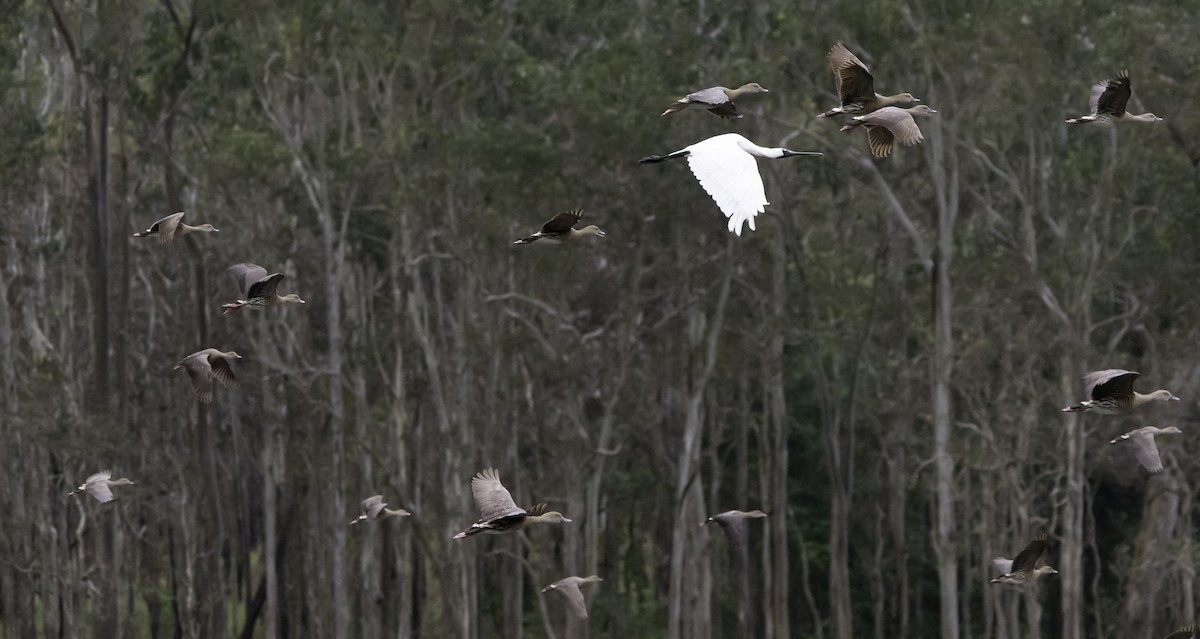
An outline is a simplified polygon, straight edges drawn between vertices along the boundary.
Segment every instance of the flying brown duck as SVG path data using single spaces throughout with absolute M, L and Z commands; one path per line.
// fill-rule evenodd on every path
M 110 487 L 125 485 L 133 485 L 134 482 L 126 478 L 111 480 L 111 471 L 106 470 L 93 474 L 82 484 L 67 495 L 71 496 L 81 492 L 86 492 L 100 502 L 105 503 L 112 501 L 114 497 Z
M 731 544 L 736 548 L 740 548 L 745 545 L 745 528 L 744 523 L 746 519 L 766 518 L 768 515 L 760 510 L 754 510 L 746 512 L 735 510 L 731 510 L 710 517 L 699 525 L 704 526 L 710 523 L 717 523 L 723 530 Z
M 589 225 L 580 229 L 573 228 L 575 224 L 579 222 L 583 214 L 583 209 L 577 209 L 556 215 L 544 224 L 540 230 L 528 237 L 516 240 L 513 244 L 529 244 L 541 239 L 550 240 L 559 242 L 575 240 L 590 235 L 605 237 L 605 232 L 595 225 Z
M 1178 397 L 1166 390 L 1159 390 L 1144 395 L 1133 390 L 1133 385 L 1140 373 L 1119 369 L 1110 369 L 1087 373 L 1083 378 L 1089 399 L 1063 409 L 1062 412 L 1079 412 L 1090 411 L 1105 415 L 1127 414 L 1140 406 L 1153 401 L 1179 401 Z
M 510 493 L 500 482 L 498 470 L 490 468 L 482 471 L 472 478 L 472 492 L 474 500 L 481 514 L 481 519 L 468 529 L 457 534 L 453 539 L 460 539 L 482 533 L 497 534 L 514 532 L 530 524 L 540 523 L 549 524 L 568 523 L 572 521 L 556 511 L 546 511 L 546 504 L 540 503 L 527 510 L 518 507 L 513 500 Z
M 600 577 L 593 575 L 586 577 L 571 576 L 558 581 L 542 589 L 542 593 L 554 590 L 562 594 L 566 600 L 569 609 L 579 619 L 588 619 L 588 614 L 583 594 L 579 586 L 586 583 L 604 581 Z
M 383 500 L 383 495 L 374 495 L 363 500 L 360 504 L 361 515 L 349 522 L 349 525 L 354 525 L 364 521 L 372 521 L 389 517 L 402 517 L 412 515 L 408 511 L 401 509 L 394 510 L 386 508 L 387 504 Z
M 160 219 L 149 228 L 144 231 L 134 233 L 132 237 L 144 237 L 157 236 L 160 243 L 167 243 L 172 241 L 175 237 L 184 235 L 193 232 L 220 232 L 209 223 L 192 226 L 181 221 L 186 212 L 179 212 Z
M 1065 120 L 1069 123 L 1092 123 L 1104 126 L 1111 126 L 1118 122 L 1151 122 L 1162 121 L 1162 118 L 1150 113 L 1134 115 L 1127 112 L 1126 107 L 1131 94 L 1131 84 L 1127 70 L 1121 70 L 1115 78 L 1101 81 L 1093 86 L 1090 102 L 1091 114 Z
M 244 298 L 231 303 L 227 303 L 222 306 L 224 315 L 234 313 L 245 307 L 253 309 L 260 309 L 282 303 L 292 303 L 305 304 L 304 300 L 294 293 L 281 296 L 277 294 L 277 286 L 285 277 L 281 272 L 268 275 L 266 269 L 250 262 L 231 265 L 227 270 L 235 276 L 240 290 Z
M 1121 442 L 1130 441 L 1134 444 L 1134 454 L 1139 463 L 1153 474 L 1163 471 L 1163 466 L 1155 440 L 1156 435 L 1169 434 L 1181 434 L 1182 432 L 1179 428 L 1172 426 L 1161 428 L 1148 426 L 1131 431 L 1112 440 L 1109 444 L 1116 444 Z
M 199 401 L 203 403 L 211 403 L 213 396 L 213 388 L 212 379 L 217 379 L 226 389 L 237 390 L 240 386 L 229 364 L 229 360 L 243 358 L 234 351 L 223 352 L 213 348 L 208 348 L 196 352 L 184 358 L 172 370 L 185 369 L 191 379 L 191 383 Z
M 844 133 L 860 126 L 866 127 L 870 150 L 875 157 L 888 157 L 892 152 L 894 140 L 906 146 L 912 146 L 920 143 L 924 137 L 913 116 L 926 116 L 938 112 L 924 104 L 908 108 L 885 107 L 864 115 L 852 116 L 840 130 Z
M 670 106 L 659 117 L 677 112 L 694 105 L 707 109 L 711 113 L 721 118 L 739 118 L 743 116 L 737 112 L 734 100 L 743 95 L 757 93 L 768 93 L 769 91 L 757 83 L 751 82 L 734 89 L 719 86 L 708 88 L 691 93 Z
M 1059 573 L 1054 568 L 1045 565 L 1035 568 L 1036 563 L 1048 543 L 1048 537 L 1044 532 L 1031 540 L 1021 552 L 1012 560 L 999 557 L 993 560 L 994 564 L 1003 574 L 991 580 L 991 583 L 1033 583 L 1041 575 Z
M 840 42 L 831 47 L 828 57 L 830 66 L 835 75 L 837 92 L 842 105 L 817 115 L 820 119 L 840 115 L 864 115 L 885 107 L 909 105 L 921 101 L 907 92 L 889 96 L 880 95 L 874 91 L 873 78 L 865 65 Z

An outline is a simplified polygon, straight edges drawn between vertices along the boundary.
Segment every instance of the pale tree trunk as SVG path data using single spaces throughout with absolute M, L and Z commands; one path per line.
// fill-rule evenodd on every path
M 21 534 L 6 534 L 0 545 L 0 556 L 6 565 L 0 571 L 0 591 L 2 595 L 6 636 L 36 636 L 33 574 L 35 555 L 30 552 L 30 536 Z M 6 517 L 17 526 L 28 526 L 42 514 L 37 503 L 27 504 L 25 497 L 30 484 L 37 484 L 36 473 L 32 469 L 36 461 L 27 456 L 21 431 L 17 429 L 9 429 L 4 435 L 4 448 L 14 455 L 7 464 L 8 477 L 5 496 L 0 502 L 5 508 Z M 4 286 L 0 281 L 0 309 L 7 303 L 3 300 Z M 0 389 L 0 399 L 8 394 Z M 30 509 L 36 513 L 30 518 Z
M 773 307 L 770 314 L 775 328 L 767 348 L 769 365 L 768 388 L 768 427 L 772 444 L 771 458 L 771 496 L 768 540 L 771 546 L 772 576 L 769 591 L 769 609 L 765 615 L 771 620 L 765 636 L 781 639 L 792 636 L 789 615 L 792 601 L 789 592 L 788 501 L 789 454 L 788 445 L 789 419 L 787 412 L 784 379 L 784 331 L 786 312 L 786 274 L 788 263 L 782 235 L 777 233 L 772 252 L 774 260 L 772 271 L 772 293 Z
M 667 638 L 674 639 L 706 637 L 710 629 L 708 602 L 700 601 L 691 587 L 703 580 L 700 571 L 708 570 L 709 562 L 685 562 L 685 557 L 692 552 L 695 541 L 697 524 L 704 520 L 702 491 L 698 468 L 704 418 L 702 403 L 718 357 L 717 346 L 724 321 L 733 268 L 727 264 L 723 276 L 716 308 L 711 317 L 704 319 L 702 309 L 693 309 L 688 322 L 692 329 L 691 342 L 693 347 L 704 346 L 702 365 L 690 386 L 685 408 L 683 440 L 677 458 L 675 496 L 677 506 L 673 528 L 670 564 Z M 699 333 L 706 320 L 709 326 L 707 336 Z M 685 581 L 690 589 L 685 592 Z
M 886 582 L 884 575 L 884 550 L 886 536 L 884 530 L 884 518 L 883 509 L 876 503 L 875 508 L 875 519 L 876 523 L 874 531 L 875 545 L 872 555 L 872 561 L 869 575 L 871 586 L 872 613 L 873 629 L 875 639 L 884 639 L 885 635 L 886 616 L 886 601 L 889 597 L 885 594 Z
M 1083 566 L 1082 555 L 1084 504 L 1084 455 L 1085 451 L 1084 418 L 1073 415 L 1065 419 L 1065 469 L 1066 491 L 1062 498 L 1062 511 L 1060 517 L 1061 539 L 1058 570 L 1061 577 L 1062 639 L 1082 639 L 1082 616 L 1071 607 L 1083 604 Z M 1068 372 L 1080 370 L 1075 364 L 1076 360 L 1069 355 L 1065 355 L 1060 359 L 1063 376 L 1064 395 L 1070 396 L 1076 384 L 1076 377 Z
M 457 413 L 446 389 L 450 374 L 439 352 L 434 326 L 444 326 L 443 312 L 438 300 L 426 292 L 425 276 L 418 267 L 423 263 L 431 270 L 437 267 L 430 247 L 411 246 L 413 232 L 407 215 L 402 215 L 400 231 L 405 279 L 411 287 L 404 308 L 412 334 L 419 350 L 429 386 L 425 399 L 431 404 L 436 432 L 427 432 L 425 420 L 417 420 L 414 425 L 413 447 L 423 451 L 423 442 L 439 442 L 439 447 L 455 440 L 451 424 Z M 470 638 L 478 634 L 478 607 L 476 601 L 477 566 L 475 544 L 467 552 L 442 546 L 434 551 L 434 561 L 441 562 L 442 569 L 431 574 L 439 589 L 443 615 L 459 637 Z M 465 460 L 446 449 L 446 455 L 427 460 L 434 485 L 443 486 L 443 499 L 449 503 L 471 503 L 471 497 L 468 491 L 470 473 L 464 468 Z M 414 472 L 421 476 L 422 458 L 418 456 Z M 420 564 L 414 564 L 414 570 L 421 571 Z M 418 631 L 414 620 L 414 634 Z
M 950 401 L 954 346 L 952 328 L 952 292 L 950 274 L 953 252 L 954 228 L 959 208 L 959 166 L 954 144 L 945 144 L 942 121 L 930 119 L 928 127 L 932 160 L 931 173 L 936 199 L 935 242 L 931 247 L 875 164 L 866 156 L 859 156 L 858 164 L 872 175 L 888 209 L 914 246 L 916 256 L 931 281 L 933 326 L 933 350 L 930 356 L 931 400 L 934 437 L 934 528 L 931 540 L 939 586 L 939 614 L 942 639 L 957 639 L 959 635 L 959 614 L 957 548 L 954 542 L 954 485 L 955 465 L 951 450 L 952 412 Z
M 749 562 L 749 542 L 739 553 L 740 566 L 737 572 L 739 593 L 737 615 L 739 637 L 747 637 L 761 635 L 757 621 L 760 615 L 751 608 L 751 586 Z M 738 509 L 745 511 L 752 509 L 748 502 L 749 493 L 749 437 L 752 419 L 740 419 L 737 428 L 736 451 L 735 494 L 739 497 Z M 740 409 L 741 415 L 751 415 L 750 404 L 751 397 L 749 392 L 742 392 Z M 741 376 L 741 386 L 744 391 L 749 389 L 748 371 L 743 370 Z M 714 461 L 714 466 L 718 466 L 720 462 Z
M 933 159 L 932 176 L 936 192 L 937 233 L 934 248 L 933 296 L 934 300 L 934 344 L 930 364 L 933 383 L 932 392 L 936 509 L 934 539 L 934 550 L 939 586 L 941 639 L 957 639 L 960 634 L 959 627 L 957 546 L 955 542 L 955 506 L 954 502 L 955 464 L 951 451 L 952 415 L 950 399 L 954 344 L 952 330 L 952 292 L 950 275 L 953 251 L 954 230 L 959 204 L 957 155 L 953 143 L 945 144 L 941 121 L 933 121 L 930 145 Z
M 108 102 L 106 92 L 102 89 L 96 99 L 99 105 L 98 121 L 93 120 L 92 91 L 85 65 L 97 64 L 95 71 L 106 77 L 107 64 L 93 59 L 83 60 L 82 44 L 78 46 L 62 14 L 52 0 L 46 0 L 55 21 L 55 26 L 67 49 L 81 96 L 85 156 L 89 170 L 88 179 L 89 200 L 92 225 L 90 236 L 90 267 L 92 300 L 92 382 L 93 406 L 97 407 L 101 417 L 108 417 L 110 375 L 108 309 L 109 266 L 108 261 L 107 155 L 108 137 Z
M 881 252 L 875 259 L 869 305 L 864 314 L 861 326 L 846 325 L 840 322 L 831 327 L 817 326 L 818 331 L 830 330 L 829 337 L 820 340 L 850 346 L 813 359 L 821 417 L 822 439 L 825 463 L 831 486 L 831 502 L 829 552 L 829 594 L 831 602 L 832 634 L 839 639 L 850 639 L 854 635 L 851 603 L 852 587 L 849 564 L 850 514 L 853 504 L 855 480 L 855 453 L 858 418 L 858 403 L 859 373 L 862 367 L 865 349 L 874 328 L 880 283 L 885 277 L 883 256 Z
M 843 429 L 845 423 L 838 400 L 834 397 L 826 367 L 819 355 L 815 368 L 821 402 L 822 441 L 825 453 L 825 465 L 831 483 L 829 531 L 829 572 L 828 591 L 830 600 L 831 636 L 837 639 L 851 639 L 853 632 L 850 605 L 851 586 L 849 572 L 849 517 L 851 505 L 852 439 L 847 437 Z M 841 365 L 839 356 L 831 355 L 835 378 Z
M 892 415 L 893 425 L 885 439 L 884 448 L 889 453 L 886 457 L 888 490 L 889 494 L 887 518 L 889 523 L 895 576 L 895 592 L 888 597 L 891 608 L 891 620 L 886 631 L 890 639 L 907 639 L 909 624 L 909 589 L 906 515 L 907 511 L 907 454 L 913 418 L 912 412 L 902 407 Z M 902 361 L 913 361 L 907 347 L 909 331 L 908 312 L 909 305 L 906 285 L 903 277 L 896 277 L 895 292 L 898 317 L 896 343 L 905 345 L 902 355 Z M 912 397 L 912 375 L 904 370 L 896 381 L 896 389 L 900 398 Z M 884 628 L 877 628 L 877 633 L 883 632 Z
M 1073 399 L 1093 329 L 1091 308 L 1092 298 L 1106 258 L 1111 259 L 1121 252 L 1125 244 L 1107 245 L 1112 213 L 1111 197 L 1116 166 L 1117 150 L 1116 134 L 1115 130 L 1109 132 L 1110 147 L 1100 186 L 1095 190 L 1092 205 L 1093 220 L 1085 226 L 1085 234 L 1073 239 L 1081 248 L 1081 272 L 1074 293 L 1073 313 L 1068 320 L 1064 311 L 1060 310 L 1055 314 L 1067 325 L 1073 327 L 1071 348 L 1061 359 L 1063 396 Z M 1061 606 L 1062 621 L 1061 639 L 1083 639 L 1084 633 L 1082 612 L 1085 606 L 1083 590 L 1083 556 L 1086 479 L 1085 474 L 1085 414 L 1072 414 L 1065 419 L 1066 459 L 1065 477 L 1066 491 L 1062 498 L 1060 560 Z M 1052 310 L 1056 309 L 1053 293 L 1043 292 L 1044 303 Z
M 279 496 L 278 485 L 285 474 L 283 432 L 280 424 L 286 423 L 286 408 L 281 404 L 278 409 L 281 414 L 278 420 L 268 417 L 262 426 L 263 445 L 262 454 L 263 481 L 262 485 L 263 513 L 263 552 L 265 603 L 264 621 L 265 639 L 276 639 L 280 638 L 280 597 L 282 590 L 276 562 L 278 530 Z M 262 404 L 265 410 L 275 404 L 264 391 Z M 265 376 L 261 385 L 265 390 L 268 385 Z
M 1179 595 L 1181 610 L 1179 617 L 1183 619 L 1195 619 L 1195 609 L 1194 588 L 1196 573 L 1195 559 L 1193 553 L 1187 552 L 1178 553 L 1177 567 L 1179 584 Z M 1181 492 L 1179 522 L 1176 533 L 1176 539 L 1184 540 L 1185 548 L 1191 547 L 1191 542 L 1195 537 L 1191 523 L 1193 515 L 1194 492 L 1187 481 L 1179 483 Z
M 1147 480 L 1144 505 L 1132 565 L 1129 571 L 1116 636 L 1126 639 L 1153 639 L 1160 636 L 1155 629 L 1162 629 L 1167 621 L 1162 614 L 1165 597 L 1159 596 L 1173 560 L 1172 541 L 1176 526 L 1179 521 L 1181 490 L 1175 469 L 1169 468 L 1164 472 L 1154 475 Z
M 346 635 L 346 595 L 345 560 L 346 532 L 345 527 L 337 524 L 338 519 L 346 510 L 341 488 L 344 459 L 344 413 L 340 286 L 344 270 L 345 236 L 336 229 L 331 204 L 326 200 L 319 200 L 322 204 L 318 210 L 318 222 L 320 227 L 324 261 L 328 371 L 328 382 L 330 407 L 329 424 L 333 450 L 329 501 L 334 515 L 332 521 L 333 545 L 332 550 L 333 574 L 334 638 L 344 639 Z M 342 229 L 344 230 L 352 202 L 344 202 Z
M 640 327 L 637 305 L 626 305 L 627 312 L 613 339 L 618 344 L 614 355 L 619 364 L 616 373 L 604 395 L 604 405 L 599 431 L 592 445 L 596 454 L 586 481 L 583 498 L 585 519 L 582 523 L 583 547 L 583 566 L 582 575 L 597 575 L 615 582 L 612 576 L 600 574 L 601 545 L 608 527 L 607 518 L 602 510 L 603 496 L 602 488 L 608 457 L 620 453 L 624 442 L 618 442 L 614 445 L 621 404 L 631 360 L 637 353 L 635 334 Z M 627 293 L 630 299 L 638 299 L 641 288 L 642 262 L 640 256 L 642 244 L 637 249 L 640 255 L 632 259 L 634 273 L 630 276 Z M 590 608 L 599 588 L 585 590 L 585 600 Z M 576 625 L 580 628 L 578 636 L 587 638 L 589 625 L 585 622 Z
M 325 299 L 326 365 L 329 399 L 328 427 L 332 450 L 329 482 L 323 484 L 325 509 L 319 509 L 316 525 L 321 534 L 332 539 L 328 557 L 332 566 L 331 583 L 327 584 L 331 600 L 334 639 L 344 639 L 347 631 L 345 558 L 346 552 L 346 529 L 339 523 L 346 509 L 341 488 L 345 456 L 343 342 L 341 327 L 342 303 L 340 295 L 341 281 L 345 275 L 346 229 L 357 191 L 353 185 L 342 193 L 340 217 L 336 216 L 334 198 L 324 155 L 330 136 L 329 127 L 336 126 L 334 112 L 339 100 L 349 100 L 344 92 L 333 98 L 317 91 L 307 94 L 305 100 L 293 104 L 286 96 L 273 96 L 270 73 L 268 68 L 260 100 L 264 114 L 285 143 L 292 157 L 292 166 L 300 180 L 317 218 L 322 256 L 323 291 Z M 311 142 L 315 150 L 313 159 L 309 157 L 305 146 Z M 347 108 L 336 111 L 346 118 Z M 297 127 L 297 121 L 302 118 L 306 125 Z M 330 65 L 340 69 L 336 59 Z M 300 109 L 299 114 L 288 109 Z
M 392 402 L 392 427 L 389 450 L 402 489 L 411 501 L 414 514 L 419 516 L 422 511 L 420 484 L 412 479 L 409 473 L 408 456 L 409 419 L 405 367 L 405 341 L 399 335 L 394 341 L 394 359 L 391 388 Z M 404 537 L 399 545 L 396 564 L 397 580 L 402 590 L 398 603 L 398 616 L 395 632 L 396 639 L 405 639 L 420 629 L 414 628 L 412 611 L 415 594 L 412 587 L 416 571 L 417 556 L 406 557 L 406 547 L 415 554 L 416 542 L 406 545 L 405 541 L 412 539 L 411 535 Z M 398 312 L 397 319 L 401 330 L 407 327 L 404 314 L 399 312 L 406 307 L 406 298 L 404 292 L 404 264 L 411 247 L 408 232 L 409 210 L 402 208 L 399 212 L 398 232 L 394 233 L 390 244 L 389 279 L 391 290 L 392 308 Z
M 359 549 L 358 574 L 359 580 L 354 593 L 358 624 L 357 633 L 365 639 L 383 639 L 382 626 L 388 604 L 380 587 L 380 571 L 384 566 L 380 543 L 377 537 L 386 535 L 383 529 L 394 522 L 385 518 L 379 522 L 380 526 L 358 524 L 355 528 L 364 529 L 354 531 Z M 369 412 L 366 381 L 359 368 L 350 374 L 354 397 L 354 439 L 358 444 L 358 450 L 361 460 L 359 466 L 359 481 L 354 483 L 362 489 L 353 497 L 361 499 L 381 491 L 385 501 L 394 504 L 399 497 L 384 486 L 375 486 L 374 452 L 369 444 L 368 421 Z M 353 316 L 353 309 L 358 308 L 353 303 L 348 306 L 351 317 L 347 319 L 352 325 L 367 326 L 366 318 Z M 364 278 L 360 276 L 353 279 L 360 287 Z M 356 291 L 361 295 L 366 295 L 361 291 Z
M 19 571 L 31 557 L 27 535 L 7 534 L 0 546 L 4 550 L 3 557 L 8 564 L 0 571 L 0 604 L 5 612 L 6 632 L 15 635 L 34 636 L 33 588 L 17 585 L 24 581 Z M 29 519 L 24 498 L 27 492 L 26 478 L 35 475 L 31 468 L 35 462 L 25 456 L 22 433 L 20 429 L 5 428 L 3 447 L 15 457 L 10 458 L 5 498 L 0 500 L 10 520 L 18 525 L 28 525 Z M 7 297 L 8 293 L 4 273 L 0 271 L 0 403 L 15 410 L 17 405 L 14 384 L 12 352 L 12 331 Z
M 937 214 L 938 244 L 933 249 L 875 163 L 867 155 L 859 154 L 856 158 L 858 166 L 870 174 L 892 218 L 911 243 L 913 256 L 931 282 L 935 328 L 934 351 L 930 358 L 931 374 L 934 378 L 932 398 L 935 432 L 935 521 L 952 523 L 953 507 L 950 497 L 953 466 L 947 450 L 949 435 L 948 370 L 936 372 L 938 356 L 949 357 L 954 349 L 950 330 L 951 308 L 948 267 L 946 272 L 937 267 L 938 259 L 949 259 L 953 244 L 953 225 L 958 206 L 956 158 L 948 182 L 940 127 L 929 145 L 934 147 L 934 172 L 939 204 Z M 953 555 L 943 561 L 941 548 L 946 548 L 934 525 L 932 544 L 938 568 L 940 612 L 944 639 L 957 636 L 958 620 L 956 561 Z M 897 478 L 892 483 L 893 495 L 891 501 L 892 536 L 897 546 L 897 568 L 903 587 L 907 587 L 905 524 L 905 504 L 906 468 L 902 451 L 898 458 L 889 458 L 889 476 Z M 908 601 L 897 601 L 902 632 L 908 629 Z M 906 373 L 902 382 L 908 391 L 901 397 L 912 397 L 911 381 Z M 940 448 L 936 437 L 939 425 L 944 430 Z M 939 423 L 938 401 L 946 400 Z M 953 186 L 953 193 L 947 198 L 947 188 Z M 949 512 L 942 513 L 943 503 Z M 937 381 L 939 374 L 942 381 L 940 387 Z M 942 580 L 945 573 L 950 583 Z M 945 286 L 944 296 L 940 286 Z
M 0 272 L 0 396 L 3 400 L 4 405 L 8 406 L 10 411 L 16 412 L 18 408 L 17 403 L 15 380 L 15 372 L 12 346 L 13 342 L 12 316 L 9 305 L 7 281 L 3 272 Z
M 1085 364 L 1094 327 L 1091 308 L 1100 278 L 1133 241 L 1133 219 L 1124 208 L 1114 214 L 1113 207 L 1116 178 L 1117 138 L 1115 130 L 1109 132 L 1109 151 L 1095 188 L 1090 191 L 1090 203 L 1071 202 L 1069 208 L 1081 210 L 1078 216 L 1065 222 L 1045 212 L 1065 208 L 1052 195 L 1061 197 L 1060 176 L 1053 171 L 1031 168 L 1055 166 L 1045 158 L 1055 151 L 1048 142 L 1031 133 L 1026 143 L 1031 150 L 1026 167 L 1011 168 L 998 153 L 995 159 L 976 147 L 974 155 L 986 170 L 997 176 L 1020 206 L 1020 225 L 1012 231 L 1010 243 L 1029 269 L 1032 288 L 1055 321 L 1064 341 L 1064 351 L 1058 359 L 1060 377 L 1057 399 L 1065 403 L 1078 400 L 1079 376 L 1087 370 Z M 1084 638 L 1083 611 L 1094 607 L 1085 605 L 1083 559 L 1086 526 L 1085 417 L 1075 413 L 1063 417 L 1061 467 L 1063 488 L 1057 496 L 1059 584 L 1060 591 L 1061 639 L 1080 639 Z M 1040 220 L 1056 250 L 1072 259 L 1068 277 L 1058 281 L 1050 278 L 1059 272 L 1041 264 L 1037 231 Z M 997 211 L 988 212 L 1006 225 L 1009 220 Z M 1030 174 L 1037 176 L 1036 186 L 1025 188 Z M 992 204 L 984 199 L 981 203 L 989 209 Z M 1100 575 L 1102 566 L 1091 566 Z M 1063 290 L 1056 294 L 1054 284 Z

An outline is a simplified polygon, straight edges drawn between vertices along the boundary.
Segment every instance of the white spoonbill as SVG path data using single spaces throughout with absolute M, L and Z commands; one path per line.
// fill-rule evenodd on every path
M 758 146 L 741 135 L 731 133 L 712 137 L 665 156 L 652 155 L 641 159 L 640 163 L 654 163 L 685 157 L 694 175 L 729 220 L 728 230 L 740 236 L 743 224 L 748 222 L 750 230 L 756 230 L 754 219 L 769 203 L 766 199 L 764 186 L 754 156 L 775 159 L 796 156 L 822 156 L 820 152 L 793 151 L 785 148 L 770 148 Z

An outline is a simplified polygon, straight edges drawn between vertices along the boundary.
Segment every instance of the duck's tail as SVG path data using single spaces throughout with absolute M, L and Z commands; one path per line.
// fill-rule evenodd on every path
M 847 132 L 852 130 L 862 125 L 863 121 L 856 118 L 852 118 L 847 120 L 839 130 L 841 132 Z
M 660 117 L 683 110 L 691 103 L 686 100 L 680 100 L 675 103 L 669 106 L 660 116 Z

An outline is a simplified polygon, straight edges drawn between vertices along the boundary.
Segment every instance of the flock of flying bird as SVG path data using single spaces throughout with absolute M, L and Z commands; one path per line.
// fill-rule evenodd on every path
M 1163 388 L 1147 394 L 1136 392 L 1133 387 L 1139 373 L 1121 369 L 1108 369 L 1088 373 L 1083 378 L 1087 398 L 1077 404 L 1063 408 L 1062 412 L 1092 412 L 1097 414 L 1114 416 L 1125 415 L 1148 403 L 1177 401 L 1181 399 Z M 1037 566 L 1037 562 L 1048 544 L 1048 536 L 1043 533 L 1036 536 L 1012 560 L 1002 557 L 993 558 L 993 564 L 1002 574 L 990 581 L 994 583 L 1033 583 L 1042 575 L 1059 573 L 1048 565 Z M 1110 444 L 1129 442 L 1133 443 L 1135 459 L 1152 475 L 1164 469 L 1154 436 L 1165 434 L 1180 434 L 1181 430 L 1173 426 L 1162 428 L 1147 426 L 1129 432 L 1111 440 Z M 1190 625 L 1168 635 L 1167 639 L 1185 639 L 1193 636 L 1195 628 Z
M 638 162 L 651 164 L 685 157 L 697 180 L 729 220 L 728 229 L 740 236 L 744 224 L 755 230 L 755 218 L 768 203 L 754 156 L 772 159 L 797 156 L 818 156 L 822 153 L 762 147 L 735 133 L 720 134 L 664 156 L 651 155 Z M 875 93 L 873 77 L 864 63 L 839 42 L 827 55 L 835 78 L 840 105 L 817 115 L 818 119 L 849 116 L 841 131 L 865 128 L 870 150 L 875 157 L 889 157 L 896 142 L 911 147 L 924 139 L 914 117 L 938 113 L 921 102 L 908 92 L 887 96 Z M 572 521 L 541 502 L 526 510 L 518 507 L 494 468 L 487 468 L 471 479 L 472 496 L 482 518 L 453 538 L 461 539 L 482 533 L 512 533 L 531 524 L 560 524 Z M 1132 390 L 1138 373 L 1114 369 L 1089 373 L 1084 379 L 1089 399 L 1062 411 L 1123 415 L 1148 402 L 1179 400 L 1165 389 L 1144 395 Z M 246 262 L 228 267 L 243 297 L 222 306 L 224 315 L 246 308 L 261 309 L 283 303 L 306 303 L 296 294 L 279 295 L 276 290 L 284 275 Z M 186 356 L 174 368 L 186 370 L 199 402 L 212 402 L 214 380 L 231 390 L 240 387 L 229 361 L 242 358 L 236 352 L 207 348 Z M 1116 77 L 1094 84 L 1090 101 L 1091 113 L 1065 122 L 1107 125 L 1124 121 L 1160 121 L 1154 114 L 1131 115 L 1125 109 L 1132 90 L 1127 71 L 1121 71 Z M 733 99 L 769 90 L 754 82 L 734 89 L 715 87 L 690 93 L 665 109 L 664 116 L 696 106 L 723 118 L 741 118 Z M 1058 573 L 1053 567 L 1036 565 L 1049 540 L 1044 532 L 1031 540 L 1013 560 L 998 557 L 992 561 L 1001 573 L 992 583 L 1033 583 L 1039 575 Z M 527 244 L 540 240 L 567 241 L 606 234 L 595 225 L 574 229 L 584 213 L 580 209 L 555 215 L 535 233 L 514 243 Z M 1136 459 L 1152 474 L 1163 469 L 1154 436 L 1182 432 L 1177 428 L 1144 427 L 1122 435 L 1110 443 L 1133 442 Z M 187 225 L 182 211 L 163 218 L 133 237 L 157 237 L 161 244 L 192 232 L 219 232 L 211 224 Z M 710 517 L 700 525 L 719 524 L 735 548 L 745 545 L 745 520 L 767 517 L 765 512 L 731 510 Z M 562 592 L 574 616 L 586 620 L 587 611 L 580 585 L 603 580 L 595 576 L 563 578 L 541 590 Z M 69 495 L 85 492 L 104 504 L 114 499 L 111 487 L 134 484 L 127 478 L 113 479 L 110 471 L 94 474 Z M 389 509 L 380 494 L 361 501 L 361 513 L 350 524 L 411 515 L 404 509 Z M 1195 628 L 1187 626 L 1166 639 L 1190 638 Z
M 754 156 L 772 159 L 800 156 L 819 156 L 823 153 L 759 146 L 739 134 L 727 133 L 711 137 L 666 155 L 649 155 L 638 162 L 648 164 L 686 157 L 695 177 L 728 219 L 728 230 L 740 236 L 744 225 L 756 231 L 755 218 L 769 204 Z M 875 92 L 873 76 L 863 62 L 841 43 L 836 43 L 827 55 L 841 104 L 816 116 L 822 118 L 849 116 L 839 131 L 846 132 L 865 128 L 870 152 L 877 157 L 889 157 L 896 143 L 907 146 L 919 144 L 924 138 L 914 116 L 922 117 L 938 113 L 908 92 L 885 96 Z M 1108 127 L 1118 122 L 1153 122 L 1163 120 L 1152 113 L 1135 115 L 1127 112 L 1126 107 L 1131 94 L 1131 83 L 1127 71 L 1122 70 L 1115 77 L 1097 82 L 1092 89 L 1089 114 L 1065 120 L 1069 123 L 1090 123 Z M 662 117 L 692 107 L 702 108 L 723 119 L 742 117 L 733 101 L 744 95 L 770 92 L 759 84 L 752 82 L 734 89 L 718 86 L 693 92 L 668 107 Z M 514 243 L 527 244 L 543 238 L 558 241 L 573 240 L 588 235 L 605 235 L 597 226 L 573 229 L 583 215 L 581 210 L 557 214 L 536 233 Z

